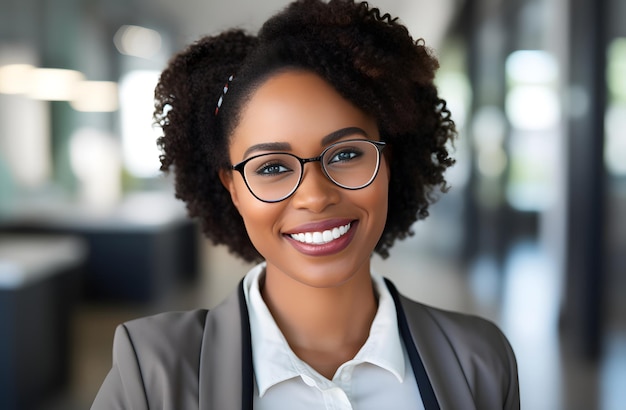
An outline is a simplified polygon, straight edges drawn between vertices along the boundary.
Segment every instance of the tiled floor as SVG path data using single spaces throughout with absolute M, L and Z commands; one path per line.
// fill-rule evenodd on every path
M 424 242 L 417 237 L 398 244 L 393 250 L 390 259 L 384 261 L 375 256 L 372 268 L 391 279 L 404 294 L 422 302 L 449 309 L 479 314 L 498 323 L 510 339 L 518 359 L 523 409 L 531 410 L 580 409 L 594 409 L 611 410 L 623 409 L 626 402 L 626 330 L 618 324 L 612 326 L 605 354 L 600 363 L 589 363 L 570 357 L 563 352 L 556 327 L 558 308 L 559 280 L 533 245 L 520 246 L 511 257 L 504 273 L 492 268 L 488 259 L 478 261 L 466 272 L 444 255 L 432 256 Z M 68 390 L 50 403 L 44 410 L 77 409 L 88 408 L 110 366 L 112 337 L 116 324 L 131 318 L 162 310 L 184 309 L 202 306 L 211 308 L 234 288 L 250 266 L 237 261 L 223 249 L 205 245 L 203 272 L 199 281 L 191 288 L 179 290 L 171 299 L 154 306 L 125 306 L 91 305 L 82 307 L 75 317 L 73 382 Z

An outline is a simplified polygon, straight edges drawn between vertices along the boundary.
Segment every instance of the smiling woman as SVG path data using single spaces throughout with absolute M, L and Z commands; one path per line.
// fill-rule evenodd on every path
M 370 270 L 370 257 L 375 251 L 386 257 L 395 240 L 411 235 L 410 225 L 427 216 L 433 189 L 445 189 L 444 171 L 453 163 L 446 148 L 455 134 L 453 122 L 433 83 L 437 62 L 421 41 L 414 41 L 402 24 L 366 4 L 345 0 L 300 0 L 266 22 L 257 37 L 236 30 L 201 39 L 173 58 L 162 75 L 156 90 L 156 121 L 161 125 L 162 171 L 175 170 L 177 196 L 186 202 L 190 215 L 200 220 L 207 237 L 245 259 L 261 262 L 245 276 L 236 292 L 215 309 L 158 315 L 122 324 L 115 334 L 113 366 L 92 408 L 230 409 L 235 408 L 280 409 L 341 408 L 377 409 L 520 408 L 515 358 L 505 337 L 493 324 L 478 318 L 436 309 L 404 298 L 389 281 Z
M 322 156 L 321 166 L 314 162 L 303 165 L 296 159 L 296 177 L 289 178 L 290 172 L 282 172 L 280 177 L 246 173 L 247 188 L 243 178 L 225 170 L 221 171 L 222 181 L 230 193 L 233 203 L 246 224 L 248 235 L 255 248 L 264 258 L 267 265 L 264 291 L 271 297 L 275 275 L 282 275 L 314 287 L 334 287 L 347 282 L 357 274 L 362 280 L 369 281 L 369 258 L 384 229 L 386 219 L 389 176 L 387 164 L 374 144 L 380 138 L 376 121 L 345 99 L 317 74 L 302 70 L 292 70 L 279 72 L 257 88 L 243 109 L 240 121 L 230 137 L 229 154 L 231 161 L 253 159 L 253 165 L 259 157 L 251 156 L 250 147 L 258 147 L 252 152 L 270 154 L 266 150 L 270 143 L 278 142 L 284 148 L 291 147 L 284 153 L 306 158 Z M 287 184 L 287 188 L 279 198 L 282 202 L 264 203 L 251 193 L 270 194 L 266 186 Z M 333 241 L 318 243 L 306 241 L 307 236 L 316 237 L 341 226 L 351 227 L 346 233 Z M 355 152 L 355 148 L 363 145 L 362 151 L 370 153 L 337 165 L 334 153 L 344 145 L 344 152 Z M 339 185 L 331 176 L 346 182 L 359 181 L 348 189 Z M 293 293 L 296 289 L 284 289 L 286 281 L 281 278 L 281 292 Z M 342 176 L 342 168 L 352 168 L 350 178 Z M 291 235 L 305 235 L 305 243 L 295 239 Z M 260 157 L 263 167 L 277 163 L 265 161 Z M 363 167 L 367 174 L 363 178 Z M 270 179 L 280 179 L 271 183 Z

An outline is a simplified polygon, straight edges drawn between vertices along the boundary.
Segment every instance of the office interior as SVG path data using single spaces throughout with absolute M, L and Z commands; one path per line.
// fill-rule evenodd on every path
M 441 195 L 428 218 L 415 224 L 413 236 L 395 245 L 388 260 L 373 257 L 374 270 L 392 279 L 403 293 L 424 303 L 488 317 L 504 330 L 517 355 L 523 409 L 622 409 L 626 399 L 626 215 L 626 2 L 617 0 L 371 0 L 371 4 L 400 17 L 415 38 L 423 38 L 440 59 L 437 84 L 460 133 L 453 149 L 458 163 L 447 173 L 451 191 Z M 161 70 L 173 54 L 201 36 L 235 26 L 254 32 L 262 22 L 289 1 L 211 0 L 0 0 L 0 409 L 88 409 L 110 365 L 114 327 L 125 320 L 161 311 L 214 306 L 235 287 L 250 266 L 232 257 L 224 248 L 207 242 L 174 195 L 171 175 L 160 174 L 156 141 L 160 130 L 152 125 L 153 90 Z

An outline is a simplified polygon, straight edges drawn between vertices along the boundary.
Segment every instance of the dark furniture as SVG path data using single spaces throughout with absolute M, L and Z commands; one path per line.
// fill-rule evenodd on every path
M 80 280 L 86 255 L 86 246 L 80 239 L 67 237 L 0 235 L 0 408 L 7 410 L 35 409 L 48 396 L 55 393 L 69 382 L 71 358 L 71 330 L 72 312 L 79 300 Z

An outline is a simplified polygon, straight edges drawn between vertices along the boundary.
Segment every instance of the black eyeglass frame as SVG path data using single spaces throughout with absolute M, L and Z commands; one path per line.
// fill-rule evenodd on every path
M 367 187 L 374 181 L 380 169 L 382 151 L 385 147 L 386 143 L 382 141 L 376 141 L 361 139 L 353 139 L 335 142 L 324 149 L 318 157 L 305 158 L 301 158 L 294 154 L 286 152 L 269 152 L 253 156 L 231 166 L 231 170 L 238 171 L 241 175 L 247 188 L 253 196 L 261 202 L 270 203 L 277 203 L 285 200 L 294 194 L 301 184 L 304 176 L 304 164 L 312 162 L 320 162 L 323 173 L 330 181 L 341 188 L 349 190 L 359 190 Z M 256 195 L 248 183 L 247 179 L 244 172 L 245 165 L 252 160 L 264 156 L 276 154 L 288 155 L 298 160 L 301 165 L 300 170 L 300 175 L 297 183 L 291 191 L 283 197 L 276 200 L 265 200 Z M 369 143 L 375 146 L 377 150 L 377 164 L 376 169 L 369 181 L 364 185 L 357 187 L 349 187 L 341 184 L 336 181 L 330 176 L 321 160 L 326 153 L 337 145 L 351 142 L 364 142 Z

